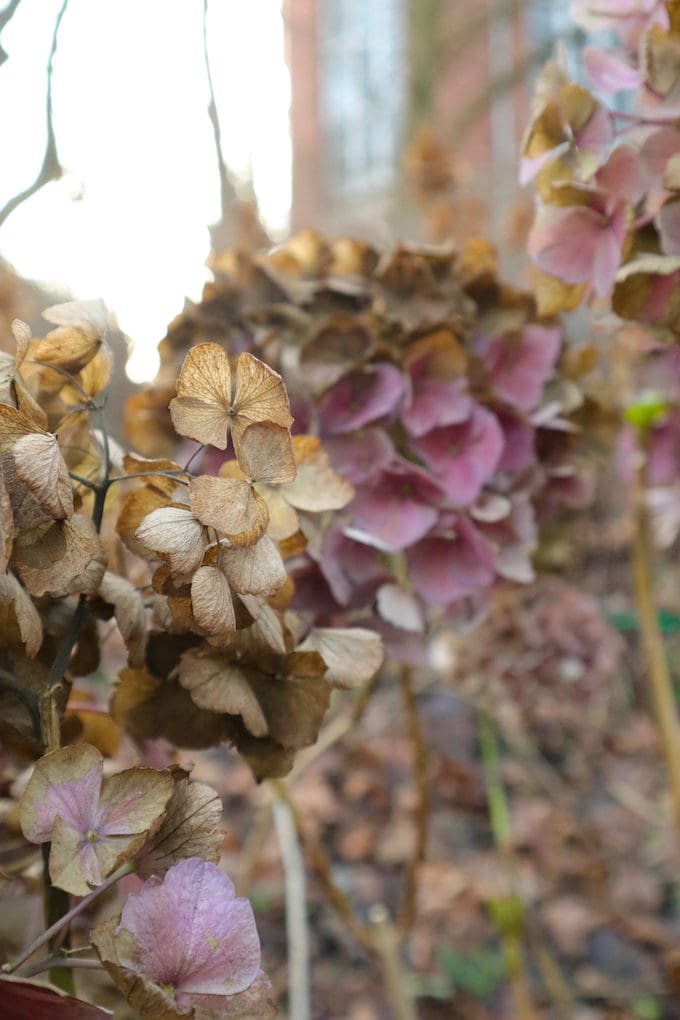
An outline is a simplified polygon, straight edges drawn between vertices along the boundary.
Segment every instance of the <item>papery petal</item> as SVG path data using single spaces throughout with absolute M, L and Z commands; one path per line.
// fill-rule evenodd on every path
M 35 767 L 21 800 L 20 813 L 21 826 L 26 838 L 33 842 L 40 843 L 49 841 L 57 817 L 61 817 L 68 826 L 83 835 L 95 826 L 102 777 L 103 759 L 99 751 L 87 744 L 77 744 L 51 752 L 39 760 Z
M 138 893 L 129 896 L 123 909 L 117 933 L 124 929 L 132 933 L 139 951 L 133 958 L 120 960 L 126 967 L 160 985 L 169 985 L 180 994 L 231 995 L 247 989 L 257 977 L 260 964 L 260 946 L 252 909 L 248 900 L 235 898 L 233 883 L 215 864 L 189 857 L 169 869 L 162 883 L 154 878 L 149 879 Z

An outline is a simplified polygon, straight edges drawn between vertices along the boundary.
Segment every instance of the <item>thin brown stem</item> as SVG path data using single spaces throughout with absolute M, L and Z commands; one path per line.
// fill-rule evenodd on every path
M 26 968 L 20 977 L 28 978 L 55 968 L 65 968 L 69 970 L 76 969 L 102 969 L 102 965 L 99 960 L 91 959 L 83 959 L 76 957 L 69 957 L 55 954 L 45 957 Z
M 403 666 L 399 675 L 399 683 L 406 716 L 413 757 L 413 770 L 417 796 L 415 819 L 416 829 L 413 849 L 407 864 L 404 879 L 404 887 L 401 907 L 398 918 L 398 931 L 403 935 L 409 932 L 415 922 L 417 910 L 417 894 L 418 872 L 426 857 L 431 803 L 429 784 L 429 758 L 418 710 L 411 667 Z
M 664 644 L 659 625 L 654 593 L 653 541 L 646 499 L 647 477 L 645 461 L 641 459 L 637 472 L 634 493 L 634 531 L 632 549 L 634 586 L 640 621 L 640 627 L 653 705 L 667 767 L 676 826 L 680 829 L 680 733 L 672 681 Z

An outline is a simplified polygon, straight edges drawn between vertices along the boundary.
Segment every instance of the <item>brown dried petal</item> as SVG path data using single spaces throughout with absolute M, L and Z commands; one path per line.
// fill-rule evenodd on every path
M 149 841 L 137 861 L 137 872 L 143 879 L 154 875 L 161 876 L 179 860 L 189 857 L 200 857 L 205 861 L 218 862 L 223 838 L 219 825 L 222 815 L 222 803 L 217 793 L 207 785 L 190 781 L 184 773 L 175 780 L 175 787 L 171 798 L 166 807 L 162 824 Z
M 245 673 L 224 656 L 217 653 L 206 654 L 198 650 L 189 650 L 181 659 L 179 670 L 180 683 L 190 694 L 196 705 L 209 711 L 241 717 L 248 731 L 255 736 L 265 736 L 268 731 L 266 719 Z
M 278 547 L 268 536 L 264 535 L 256 544 L 247 548 L 222 550 L 220 554 L 220 565 L 233 590 L 239 593 L 256 595 L 265 597 L 273 595 L 286 583 L 287 575 Z
M 51 434 L 30 433 L 20 438 L 14 446 L 12 452 L 18 475 L 28 487 L 42 508 L 55 520 L 70 517 L 74 511 L 72 484 L 55 435 Z
M 98 589 L 99 597 L 114 607 L 114 613 L 119 629 L 128 649 L 129 665 L 133 667 L 143 666 L 146 642 L 146 617 L 143 598 L 140 591 L 124 578 L 107 571 L 104 575 Z
M 250 479 L 271 484 L 279 484 L 292 482 L 296 475 L 296 468 L 292 442 L 288 429 L 268 422 L 258 422 L 247 427 L 241 438 L 239 448 L 239 463 L 242 469 Z
M 248 353 L 242 353 L 237 359 L 235 369 L 235 389 L 232 409 L 233 415 L 232 428 L 235 447 L 238 456 L 242 438 L 247 427 L 256 422 L 269 422 L 288 430 L 294 422 L 291 415 L 285 385 L 278 373 Z
M 191 506 L 196 518 L 203 524 L 214 528 L 223 537 L 228 539 L 231 544 L 238 547 L 253 545 L 265 533 L 268 522 L 268 513 L 265 501 L 254 491 L 249 483 L 245 481 L 209 476 L 201 476 L 192 480 L 189 487 Z
M 40 615 L 27 592 L 19 583 L 13 574 L 0 574 L 0 620 L 2 620 L 2 610 L 7 603 L 12 606 L 13 612 L 22 642 L 25 646 L 27 656 L 32 659 L 39 650 L 42 643 L 43 631 Z
M 105 559 L 97 531 L 91 519 L 77 514 L 70 519 L 58 521 L 49 526 L 41 526 L 20 534 L 15 541 L 14 558 L 17 572 L 31 594 L 37 596 L 75 591 L 91 593 L 97 590 L 105 569 Z
M 170 411 L 174 427 L 178 434 L 226 450 L 230 426 L 231 390 L 231 373 L 227 355 L 218 344 L 204 343 L 191 348 L 186 357 L 177 381 L 177 397 L 170 402 Z
M 228 581 L 222 572 L 214 566 L 202 566 L 195 574 L 191 583 L 191 601 L 193 617 L 198 625 L 210 635 L 222 635 L 229 634 L 235 630 L 236 622 L 233 601 Z

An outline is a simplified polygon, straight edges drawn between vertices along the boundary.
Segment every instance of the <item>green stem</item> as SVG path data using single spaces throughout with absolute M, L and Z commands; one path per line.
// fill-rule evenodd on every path
M 634 532 L 632 550 L 634 586 L 640 621 L 640 626 L 654 711 L 667 767 L 676 825 L 680 828 L 680 734 L 673 685 L 662 635 L 659 626 L 657 609 L 654 594 L 653 544 L 649 516 L 645 500 L 647 484 L 646 463 L 642 461 L 637 472 L 634 496 Z

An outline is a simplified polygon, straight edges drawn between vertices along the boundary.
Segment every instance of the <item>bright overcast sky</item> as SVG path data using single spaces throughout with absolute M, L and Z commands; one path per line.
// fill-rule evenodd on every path
M 208 90 L 203 57 L 201 0 L 70 0 L 61 26 L 53 82 L 54 121 L 60 160 L 67 174 L 21 206 L 0 229 L 0 252 L 21 275 L 67 287 L 77 298 L 103 297 L 136 345 L 129 372 L 135 379 L 148 378 L 155 370 L 155 347 L 170 319 L 181 310 L 185 295 L 197 298 L 207 273 L 204 263 L 209 251 L 208 225 L 219 217 L 219 187 L 211 129 L 207 114 Z M 263 217 L 273 233 L 285 231 L 290 204 L 289 78 L 285 62 L 280 0 L 210 0 L 208 19 L 210 56 L 226 161 L 237 174 L 251 174 Z M 0 205 L 35 179 L 44 153 L 46 67 L 54 21 L 62 0 L 23 0 L 1 38 L 9 58 L 0 69 L 0 127 L 5 149 L 0 171 Z

